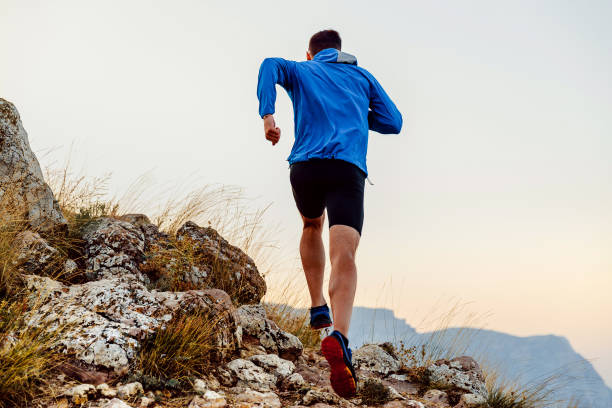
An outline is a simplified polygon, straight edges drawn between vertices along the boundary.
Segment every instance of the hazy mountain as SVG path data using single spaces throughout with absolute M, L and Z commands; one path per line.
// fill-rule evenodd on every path
M 366 343 L 389 341 L 396 343 L 403 340 L 405 344 L 419 346 L 424 344 L 442 349 L 453 349 L 459 355 L 471 355 L 485 367 L 491 367 L 504 378 L 527 387 L 537 386 L 551 376 L 556 376 L 549 383 L 551 387 L 557 389 L 549 397 L 554 400 L 566 400 L 573 397 L 581 402 L 580 406 L 596 408 L 612 408 L 612 389 L 608 388 L 590 362 L 574 351 L 569 342 L 563 336 L 547 335 L 520 337 L 490 330 L 463 328 L 449 328 L 444 331 L 418 333 L 403 319 L 396 318 L 391 310 L 356 307 L 353 314 L 349 337 L 354 348 Z

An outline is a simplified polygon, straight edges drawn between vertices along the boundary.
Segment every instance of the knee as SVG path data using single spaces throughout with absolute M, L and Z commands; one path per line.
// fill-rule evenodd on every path
M 318 218 L 311 219 L 307 218 L 303 218 L 303 232 L 306 233 L 317 233 L 322 234 L 323 222 L 322 216 Z
M 335 250 L 330 253 L 330 259 L 332 267 L 344 269 L 344 268 L 354 266 L 355 264 L 355 254 L 347 248 L 343 250 Z

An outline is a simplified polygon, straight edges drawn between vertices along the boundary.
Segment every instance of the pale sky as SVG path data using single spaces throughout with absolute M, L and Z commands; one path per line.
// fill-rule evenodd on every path
M 366 185 L 364 227 L 358 255 L 359 283 L 356 304 L 391 308 L 416 327 L 426 310 L 447 299 L 461 299 L 476 313 L 490 312 L 485 327 L 517 335 L 555 334 L 565 336 L 579 353 L 592 361 L 608 385 L 612 385 L 612 91 L 612 3 L 608 1 L 569 2 L 549 1 L 378 2 L 364 1 L 255 2 L 155 1 L 0 1 L 0 96 L 15 103 L 43 166 L 60 164 L 74 142 L 73 159 L 92 176 L 113 172 L 112 194 L 121 192 L 147 171 L 160 183 L 194 180 L 191 189 L 210 182 L 243 186 L 256 207 L 271 203 L 267 218 L 283 227 L 277 236 L 285 261 L 274 274 L 304 280 L 295 269 L 300 226 L 289 184 L 287 158 L 293 142 L 292 110 L 288 96 L 279 88 L 276 119 L 283 132 L 280 143 L 273 147 L 264 138 L 256 95 L 257 70 L 263 58 L 272 56 L 303 61 L 309 37 L 319 29 L 336 28 L 343 38 L 343 50 L 356 55 L 360 65 L 373 72 L 405 117 L 401 135 L 370 134 L 368 166 L 374 186 Z

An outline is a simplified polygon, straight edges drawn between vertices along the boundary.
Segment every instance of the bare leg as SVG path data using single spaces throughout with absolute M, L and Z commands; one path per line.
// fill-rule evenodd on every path
M 357 271 L 355 263 L 355 256 L 360 237 L 358 231 L 351 227 L 344 225 L 333 225 L 330 229 L 330 258 L 332 267 L 329 288 L 330 299 L 334 322 L 334 328 L 340 332 L 347 337 L 350 323 L 357 282 Z
M 322 233 L 325 212 L 321 217 L 312 219 L 301 216 L 304 223 L 300 246 L 300 252 L 302 263 L 311 298 L 311 307 L 320 306 L 326 303 L 323 293 L 323 285 L 325 261 L 325 253 L 321 235 Z

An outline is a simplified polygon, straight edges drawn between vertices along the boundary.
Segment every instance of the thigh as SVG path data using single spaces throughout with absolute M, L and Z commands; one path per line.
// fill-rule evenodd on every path
M 335 172 L 334 183 L 328 190 L 325 199 L 328 215 L 330 228 L 334 225 L 345 225 L 354 228 L 361 235 L 364 217 L 364 197 L 365 175 L 361 170 L 348 162 L 348 165 L 339 166 Z
M 290 181 L 295 202 L 300 214 L 304 217 L 312 219 L 320 217 L 323 213 L 325 208 L 325 191 L 324 186 L 321 180 L 320 170 L 315 163 L 305 162 L 299 162 L 291 165 L 290 172 Z

